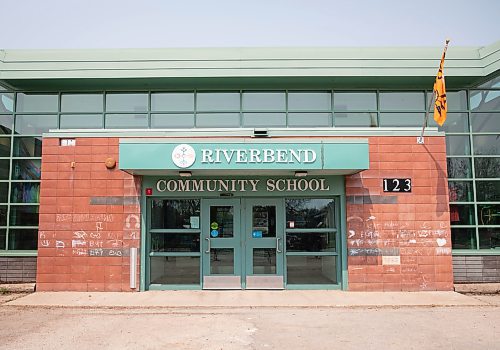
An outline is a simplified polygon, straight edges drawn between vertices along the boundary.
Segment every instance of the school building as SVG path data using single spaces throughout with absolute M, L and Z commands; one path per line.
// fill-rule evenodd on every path
M 443 48 L 250 48 L 67 50 L 0 50 L 0 282 L 36 281 L 37 291 L 133 291 L 179 289 L 339 289 L 351 291 L 401 291 L 452 290 L 454 283 L 500 282 L 500 41 L 486 47 L 449 47 L 445 63 L 448 109 L 447 122 L 439 128 L 430 115 L 423 140 L 419 140 Z

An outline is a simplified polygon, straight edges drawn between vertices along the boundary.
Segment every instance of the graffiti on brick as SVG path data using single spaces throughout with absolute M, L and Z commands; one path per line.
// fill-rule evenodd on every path
M 56 222 L 113 222 L 114 218 L 113 214 L 56 214 Z

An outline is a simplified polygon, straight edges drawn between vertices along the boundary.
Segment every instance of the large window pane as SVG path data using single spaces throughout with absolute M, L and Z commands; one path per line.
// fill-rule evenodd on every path
M 478 86 L 481 88 L 500 88 L 500 75 L 491 79 L 480 85 Z
M 12 133 L 13 121 L 13 116 L 11 115 L 0 115 L 0 134 L 7 134 L 7 135 Z
M 12 180 L 40 180 L 41 168 L 41 159 L 23 159 L 21 160 L 13 160 L 12 165 Z
M 254 248 L 253 251 L 253 269 L 252 273 L 255 275 L 258 274 L 276 274 L 276 249 L 272 248 Z
M 10 150 L 11 138 L 9 137 L 0 137 L 0 157 L 10 157 Z
M 286 127 L 286 113 L 243 113 L 243 127 Z
M 14 157 L 41 157 L 42 153 L 42 141 L 41 137 L 14 137 L 14 148 L 13 153 Z
M 0 113 L 12 113 L 14 110 L 14 94 L 12 93 L 0 93 Z
M 104 101 L 103 94 L 62 94 L 61 99 L 61 112 L 103 112 L 103 103 Z
M 475 225 L 474 209 L 474 205 L 468 205 L 450 204 L 450 221 L 452 225 Z
M 335 202 L 331 199 L 318 199 L 299 198 L 295 199 L 286 199 L 286 214 L 287 228 L 335 228 L 334 216 Z
M 464 89 L 460 91 L 447 91 L 446 94 L 447 105 L 448 111 L 467 111 L 467 93 Z M 434 97 L 432 92 L 427 92 L 427 103 L 429 103 L 430 99 Z M 448 123 L 448 116 L 447 121 Z
M 443 131 L 447 133 L 460 133 L 469 132 L 468 113 L 447 113 L 446 122 L 440 127 L 434 120 L 433 113 L 430 113 L 428 121 L 428 126 L 433 127 L 438 127 L 438 131 Z
M 49 112 L 58 112 L 58 94 L 35 94 L 17 93 L 16 110 L 17 113 L 28 112 L 40 113 Z
M 331 113 L 288 113 L 288 127 L 327 127 L 332 126 L 332 120 Z
M 479 248 L 482 249 L 495 249 L 500 248 L 500 227 L 496 228 L 480 228 L 479 231 Z
M 9 226 L 37 226 L 39 221 L 39 206 L 24 206 L 10 205 L 10 219 Z
M 7 182 L 0 182 L 0 203 L 7 203 L 8 201 L 8 191 L 9 183 Z
M 148 114 L 107 114 L 106 117 L 105 127 L 108 129 L 126 129 L 131 128 L 129 129 L 140 128 L 148 128 Z
M 272 205 L 268 206 L 261 206 L 254 205 L 252 208 L 252 234 L 253 236 L 256 232 L 260 232 L 260 237 L 258 238 L 276 237 L 276 206 Z
M 39 194 L 40 184 L 31 182 L 12 182 L 11 199 L 11 203 L 39 203 Z
M 198 233 L 175 232 L 175 233 L 169 232 L 171 233 L 151 233 L 151 251 L 156 252 L 200 252 L 200 234 Z
M 12 227 L 9 231 L 9 250 L 37 250 L 37 243 L 38 229 L 12 229 Z
M 200 257 L 174 257 L 170 256 L 168 257 L 152 257 L 150 261 L 151 277 L 150 283 L 155 284 L 174 284 L 178 285 L 187 284 L 200 284 Z
M 7 159 L 0 159 L 0 180 L 7 180 L 9 179 L 10 161 Z
M 210 274 L 216 275 L 217 274 L 234 274 L 234 249 L 222 249 L 218 248 L 216 249 L 212 248 L 210 252 Z
M 240 111 L 240 96 L 239 92 L 199 92 L 196 96 L 197 111 Z
M 151 114 L 151 128 L 193 128 L 195 125 L 195 121 L 194 114 L 181 114 L 175 113 L 177 114 Z
M 195 223 L 199 223 L 200 217 L 200 199 L 195 199 L 163 200 L 157 199 L 159 200 L 152 200 L 151 227 L 153 229 L 199 229 L 200 227 Z
M 336 270 L 336 256 L 287 256 L 287 284 L 333 284 L 337 283 Z
M 447 158 L 447 162 L 448 178 L 471 178 L 472 174 L 471 159 L 469 158 L 460 158 Z
M 8 209 L 7 205 L 0 205 L 0 226 L 6 226 L 7 224 L 7 209 Z
M 5 250 L 6 246 L 6 230 L 4 229 L 0 229 L 0 250 Z
M 377 112 L 371 113 L 334 113 L 334 121 L 335 127 L 375 127 L 378 125 L 377 116 Z
M 471 116 L 472 132 L 486 132 L 490 133 L 495 132 L 500 132 L 500 113 L 472 113 Z
M 475 172 L 476 178 L 491 178 L 500 177 L 500 158 L 488 157 L 490 158 L 475 158 Z
M 451 228 L 452 249 L 477 249 L 477 242 L 475 230 L 474 228 Z
M 230 238 L 234 237 L 235 224 L 234 219 L 234 206 L 210 206 L 210 221 L 211 237 L 216 238 Z
M 460 135 L 461 136 L 455 136 L 448 135 L 446 138 L 446 145 L 447 155 L 470 155 L 470 140 L 468 135 L 464 136 Z
M 148 109 L 148 94 L 142 93 L 107 93 L 106 96 L 106 112 L 146 112 Z
M 500 111 L 500 90 L 478 90 L 470 92 L 470 107 L 472 111 L 477 112 L 482 111 L 486 112 L 491 111 Z
M 331 110 L 331 94 L 328 92 L 288 92 L 288 111 L 326 111 Z
M 244 92 L 242 98 L 242 107 L 244 111 L 285 111 L 286 107 L 286 100 L 284 92 Z
M 496 201 L 500 202 L 500 181 L 480 181 L 476 181 L 477 197 L 477 201 L 488 202 L 496 202 Z
M 103 114 L 73 114 L 71 115 L 61 115 L 60 120 L 60 129 L 99 129 L 103 128 Z
M 334 92 L 334 111 L 373 111 L 377 110 L 376 96 L 376 92 Z
M 154 111 L 179 112 L 190 112 L 194 111 L 194 92 L 185 92 L 181 93 L 180 92 L 176 93 L 151 93 L 151 110 Z
M 425 111 L 424 92 L 383 92 L 379 94 L 380 104 L 380 110 L 393 111 Z
M 473 202 L 474 200 L 472 181 L 448 181 L 449 193 L 449 202 Z
M 500 155 L 500 135 L 483 135 L 479 136 L 473 136 L 474 154 L 483 155 Z
M 286 237 L 287 251 L 321 252 L 326 251 L 336 251 L 336 232 L 287 232 Z
M 379 120 L 379 126 L 384 127 L 422 127 L 424 121 L 425 113 L 380 113 Z
M 477 212 L 479 223 L 479 225 L 500 225 L 500 204 L 477 204 Z
M 35 135 L 39 135 L 52 129 L 57 129 L 58 124 L 57 115 L 17 115 L 15 121 L 15 133 L 18 134 Z
M 214 128 L 219 127 L 240 127 L 240 113 L 198 113 L 196 116 L 196 127 L 210 127 Z

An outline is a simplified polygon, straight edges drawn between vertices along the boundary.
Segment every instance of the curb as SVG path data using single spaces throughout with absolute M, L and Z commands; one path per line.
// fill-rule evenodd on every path
M 496 294 L 500 293 L 500 283 L 477 283 L 475 284 L 455 284 L 454 287 L 455 292 L 460 293 L 483 294 Z

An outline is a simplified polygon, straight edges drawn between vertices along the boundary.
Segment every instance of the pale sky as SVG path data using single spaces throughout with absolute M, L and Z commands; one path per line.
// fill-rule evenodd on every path
M 484 46 L 500 40 L 500 0 L 286 0 L 123 0 L 0 0 L 0 49 L 97 48 L 224 47 L 357 46 L 442 46 L 447 37 L 451 38 L 453 46 Z

